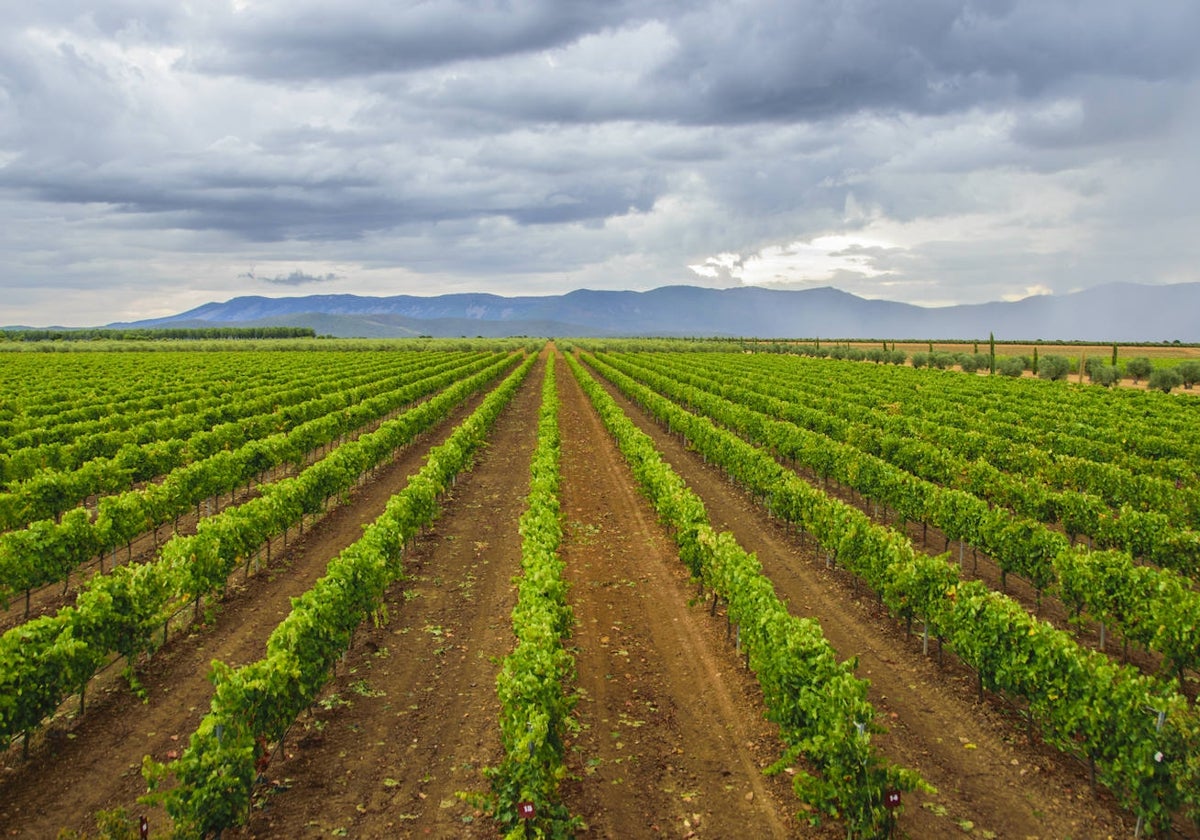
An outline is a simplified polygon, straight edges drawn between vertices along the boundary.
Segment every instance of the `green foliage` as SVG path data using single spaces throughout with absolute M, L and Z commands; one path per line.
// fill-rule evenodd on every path
M 1183 377 L 1177 368 L 1165 367 L 1155 368 L 1149 375 L 1148 387 L 1152 389 L 1168 393 L 1174 388 L 1183 384 Z
M 1193 385 L 1200 381 L 1200 360 L 1187 360 L 1177 365 L 1176 369 L 1180 375 L 1181 383 L 1186 389 L 1191 389 Z
M 96 836 L 97 840 L 138 840 L 142 837 L 139 820 L 131 816 L 123 807 L 109 810 L 100 810 L 95 814 Z M 67 829 L 61 829 L 57 836 L 57 840 L 88 840 L 90 835 L 86 832 L 81 833 Z M 165 836 L 160 831 L 149 836 L 156 838 Z
M 1114 553 L 1121 565 L 1105 564 L 1103 553 L 1087 571 L 1079 564 L 1092 558 L 1034 519 L 1022 518 L 957 490 L 944 490 L 903 476 L 861 452 L 681 383 L 700 379 L 695 361 L 668 377 L 657 373 L 656 361 L 605 356 L 587 361 L 632 398 L 643 404 L 780 516 L 810 532 L 833 559 L 864 579 L 899 616 L 920 618 L 979 674 L 984 687 L 1027 700 L 1047 742 L 1094 761 L 1100 778 L 1126 806 L 1159 827 L 1175 812 L 1194 813 L 1200 805 L 1200 789 L 1194 785 L 1196 715 L 1171 682 L 1148 677 L 1079 646 L 1071 637 L 1036 620 L 1007 597 L 986 591 L 978 582 L 962 583 L 944 557 L 919 560 L 908 541 L 782 469 L 774 458 L 796 461 L 895 508 L 899 519 L 929 519 L 955 539 L 969 540 L 1041 589 L 1060 581 L 1075 607 L 1120 628 L 1128 638 L 1163 652 L 1167 672 L 1178 676 L 1200 651 L 1194 616 L 1200 613 L 1200 601 L 1191 585 L 1177 574 L 1134 564 L 1130 553 Z M 1124 506 L 1110 517 L 1104 538 L 1127 544 L 1136 555 L 1163 553 L 1167 545 L 1199 545 L 1166 527 L 1166 515 Z M 942 481 L 961 480 L 1018 494 L 1020 488 L 986 462 L 957 466 L 936 448 L 912 446 L 913 462 L 942 473 Z M 845 422 L 840 425 L 815 409 L 804 417 L 863 446 L 888 448 L 887 438 Z M 1096 516 L 1107 517 L 1103 503 L 1082 494 L 1062 494 L 1063 512 L 1077 529 Z M 780 412 L 796 411 L 782 400 L 750 395 L 727 372 L 713 389 L 755 400 Z M 669 397 L 688 403 L 765 447 L 760 448 L 669 401 Z M 1047 464 L 1032 447 L 1015 447 L 1008 454 Z M 1046 494 L 1031 493 L 1020 503 L 1036 510 L 1046 505 Z M 1105 499 L 1127 492 L 1118 485 L 1096 486 Z M 1168 711 L 1161 733 L 1146 708 Z M 896 437 L 897 455 L 912 444 L 908 437 Z M 1161 489 L 1164 501 L 1170 492 L 1161 482 L 1142 485 Z M 1093 472 L 1101 465 L 1075 458 Z M 1123 594 L 1120 601 L 1106 601 L 1114 591 Z M 795 399 L 807 406 L 812 399 L 803 394 Z
M 6 742 L 17 734 L 30 732 L 39 728 L 43 719 L 57 708 L 63 698 L 80 690 L 102 662 L 102 652 L 78 634 L 79 613 L 68 606 L 56 615 L 37 618 L 10 630 L 0 637 L 0 737 Z M 37 656 L 28 655 L 29 651 L 37 651 Z
M 231 491 L 270 468 L 292 461 L 387 413 L 496 363 L 494 355 L 444 360 L 368 387 L 348 387 L 292 405 L 291 429 L 277 432 L 279 404 L 251 401 L 257 415 L 197 432 L 185 441 L 167 442 L 152 448 L 123 445 L 113 460 L 92 459 L 71 472 L 44 469 L 0 496 L 0 512 L 8 511 L 9 526 L 29 526 L 0 535 L 0 604 L 19 591 L 61 580 L 73 569 L 96 554 L 126 545 L 149 529 L 180 515 L 206 499 Z M 127 489 L 101 497 L 94 520 L 83 508 L 67 511 L 57 522 L 50 519 L 83 498 L 104 489 L 129 488 L 137 465 L 174 467 L 162 480 L 138 489 Z M 314 512 L 325 499 L 314 494 L 307 500 L 307 512 Z M 235 416 L 242 414 L 241 407 L 230 409 Z M 130 435 L 148 434 L 137 428 Z M 265 437 L 249 437 L 261 431 Z
M 462 368 L 444 372 L 443 392 L 337 449 L 296 476 L 263 488 L 261 497 L 202 521 L 195 535 L 174 537 L 162 548 L 159 558 L 152 563 L 120 567 L 111 574 L 92 577 L 73 606 L 49 617 L 12 628 L 0 636 L 0 739 L 33 729 L 67 697 L 80 689 L 113 651 L 130 659 L 155 647 L 165 619 L 183 603 L 224 591 L 228 577 L 243 558 L 296 522 L 305 506 L 332 496 L 351 486 L 363 470 L 388 458 L 395 449 L 449 414 L 455 406 L 513 365 L 516 357 L 489 358 L 487 365 L 466 377 Z M 423 474 L 414 480 L 426 490 L 419 513 L 432 516 L 440 486 Z M 353 592 L 341 601 L 347 608 L 366 609 Z M 12 562 L 11 556 L 0 550 L 0 567 Z M 35 680 L 36 690 L 24 687 Z
M 813 822 L 823 815 L 845 822 L 850 835 L 877 836 L 886 831 L 894 815 L 883 805 L 886 791 L 930 789 L 917 773 L 888 764 L 870 745 L 870 736 L 881 732 L 866 696 L 866 682 L 853 677 L 854 662 L 838 663 L 815 621 L 790 616 L 753 555 L 744 551 L 729 532 L 717 533 L 710 527 L 702 503 L 661 458 L 648 437 L 637 428 L 574 359 L 567 359 L 662 519 L 673 528 L 682 559 L 697 578 L 728 602 L 729 618 L 739 625 L 739 637 L 762 687 L 770 718 L 779 724 L 786 751 L 773 768 L 778 771 L 802 755 L 816 772 L 798 771 L 794 787 L 798 797 L 810 807 Z M 594 357 L 586 359 L 627 393 L 688 435 L 709 460 L 726 466 L 741 465 L 740 479 L 752 486 L 782 475 L 782 470 L 770 458 L 743 458 L 743 447 L 704 420 L 675 409 L 651 390 L 634 386 L 632 381 Z
M 1020 377 L 1026 369 L 1027 365 L 1024 357 L 1015 356 L 1003 358 L 998 364 L 997 370 L 1001 375 L 1009 377 Z
M 940 370 L 946 370 L 958 362 L 957 358 L 954 354 L 940 351 L 930 353 L 929 362 L 929 366 Z
M 1154 368 L 1153 364 L 1148 357 L 1139 357 L 1131 359 L 1125 363 L 1125 371 L 1128 376 L 1132 378 L 1135 384 L 1151 375 Z
M 1066 356 L 1050 354 L 1040 359 L 1036 372 L 1039 377 L 1046 380 L 1055 381 L 1065 380 L 1071 371 L 1071 362 Z
M 1099 360 L 1092 359 L 1088 360 L 1087 371 L 1091 382 L 1106 387 L 1111 387 L 1119 383 L 1121 377 L 1119 369 L 1116 365 L 1099 363 L 1093 364 Z
M 566 599 L 566 584 L 562 577 L 563 565 L 558 555 L 562 534 L 559 506 L 559 459 L 558 406 L 553 355 L 550 359 L 543 384 L 537 446 L 531 466 L 531 492 L 519 526 L 523 541 L 522 575 L 518 580 L 518 598 L 512 620 L 518 644 L 504 659 L 497 680 L 497 693 L 501 703 L 500 728 L 505 755 L 499 766 L 486 769 L 492 792 L 485 805 L 504 836 L 571 837 L 583 821 L 569 814 L 558 793 L 559 782 L 565 777 L 564 738 L 575 698 L 565 693 L 564 686 L 574 675 L 574 661 L 562 645 L 573 624 L 573 615 Z M 536 816 L 530 820 L 520 819 L 517 806 L 525 801 L 535 804 Z
M 270 339 L 315 337 L 315 331 L 309 327 L 241 327 L 226 326 L 222 327 L 138 329 L 87 328 L 68 330 L 30 329 L 0 331 L 0 340 L 29 342 L 52 341 L 143 341 L 221 339 Z
M 530 356 L 440 445 L 431 451 L 424 466 L 387 505 L 383 514 L 365 530 L 363 537 L 331 561 L 327 573 L 293 604 L 292 611 L 268 638 L 266 657 L 236 670 L 214 662 L 215 693 L 209 710 L 182 755 L 168 766 L 146 761 L 142 770 L 150 787 L 152 800 L 163 805 L 184 836 L 203 836 L 242 823 L 249 805 L 255 762 L 265 754 L 268 744 L 281 738 L 294 718 L 313 702 L 330 675 L 335 662 L 348 647 L 353 630 L 378 609 L 385 587 L 403 574 L 398 563 L 402 546 L 436 515 L 438 496 L 460 470 L 466 469 L 494 421 L 522 381 L 536 357 Z M 172 788 L 163 785 L 171 775 L 178 781 Z

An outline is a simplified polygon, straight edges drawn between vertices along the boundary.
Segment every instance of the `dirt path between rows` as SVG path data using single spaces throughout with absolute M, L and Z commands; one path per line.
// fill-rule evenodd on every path
M 1134 819 L 1116 810 L 1108 793 L 1092 796 L 1083 766 L 1039 744 L 1029 744 L 1023 726 L 1001 707 L 976 701 L 974 676 L 947 654 L 942 665 L 921 654 L 920 636 L 908 637 L 865 588 L 856 587 L 848 573 L 827 569 L 812 543 L 767 514 L 725 476 L 652 421 L 641 409 L 609 388 L 628 415 L 653 438 L 660 451 L 704 502 L 715 527 L 731 530 L 744 548 L 755 553 L 794 614 L 815 617 L 841 658 L 859 656 L 858 675 L 871 681 L 870 699 L 891 731 L 877 741 L 890 760 L 917 770 L 939 790 L 935 796 L 908 794 L 899 826 L 904 835 L 914 838 L 962 836 L 969 828 L 973 836 L 1032 838 L 1094 838 L 1132 836 Z
M 543 362 L 539 360 L 496 424 L 472 467 L 443 499 L 440 517 L 405 552 L 406 579 L 391 586 L 384 599 L 389 621 L 381 626 L 361 629 L 338 674 L 312 712 L 299 720 L 268 772 L 270 783 L 246 827 L 227 836 L 253 838 L 345 836 L 365 838 L 443 837 L 460 838 L 496 836 L 490 821 L 458 793 L 488 789 L 481 770 L 500 761 L 495 662 L 513 647 L 511 612 L 516 600 L 512 577 L 520 571 L 521 541 L 516 527 L 528 493 L 530 464 L 535 444 Z
M 775 727 L 764 719 L 760 690 L 726 635 L 725 618 L 699 603 L 676 551 L 566 365 L 560 362 L 564 546 L 576 631 L 568 643 L 577 660 L 578 731 L 570 736 L 564 800 L 588 824 L 582 837 L 835 838 L 845 836 L 839 825 L 807 826 L 786 774 L 766 778 L 761 771 L 781 752 Z M 408 575 L 386 594 L 387 621 L 361 629 L 328 691 L 291 729 L 267 770 L 247 826 L 225 838 L 376 837 L 496 838 L 494 825 L 461 793 L 488 789 L 483 769 L 501 760 L 495 680 L 499 661 L 513 646 L 511 614 L 521 551 L 517 522 L 525 506 L 544 358 L 502 414 L 474 466 L 444 499 L 441 517 L 405 552 Z M 704 500 L 715 526 L 729 528 L 759 559 L 794 612 L 817 617 L 840 656 L 860 656 L 859 675 L 872 680 L 871 699 L 892 731 L 878 741 L 889 758 L 922 772 L 940 793 L 907 797 L 899 828 L 906 837 L 1095 838 L 1132 836 L 1133 819 L 1115 811 L 1106 795 L 1094 799 L 1081 766 L 1025 739 L 1024 727 L 991 702 L 976 702 L 974 677 L 948 656 L 941 666 L 842 573 L 825 567 L 809 543 L 769 517 L 718 473 L 622 399 L 626 412 L 653 437 L 666 458 Z M 282 556 L 225 600 L 213 626 L 174 640 L 143 670 L 146 706 L 124 688 L 93 693 L 86 716 L 58 723 L 27 763 L 15 748 L 0 756 L 0 825 L 8 836 L 53 837 L 61 827 L 94 832 L 90 816 L 96 809 L 123 807 L 140 814 L 140 757 L 182 749 L 212 697 L 206 677 L 213 657 L 237 665 L 261 656 L 266 636 L 341 547 L 355 539 L 458 418 L 404 453 Z M 166 818 L 151 811 L 151 830 L 161 830 Z
M 637 490 L 628 467 L 565 364 L 561 366 L 563 506 L 567 536 L 564 553 L 577 625 L 574 640 L 581 700 L 576 712 L 582 729 L 572 743 L 576 781 L 569 785 L 566 798 L 574 813 L 583 813 L 596 837 L 788 837 L 796 834 L 796 802 L 786 776 L 764 777 L 760 770 L 779 758 L 778 730 L 763 719 L 761 694 L 724 635 L 724 622 L 713 620 L 702 607 L 688 607 L 695 593 L 676 549 L 645 498 Z
M 196 533 L 200 520 L 251 500 L 259 495 L 261 485 L 278 481 L 295 475 L 328 455 L 342 443 L 353 440 L 374 430 L 406 409 L 395 409 L 334 441 L 322 445 L 307 454 L 300 465 L 286 463 L 277 465 L 254 479 L 214 498 L 205 499 L 177 517 L 137 536 L 127 545 L 93 558 L 73 569 L 64 581 L 41 586 L 28 593 L 17 593 L 6 607 L 0 606 L 0 632 L 41 616 L 55 613 L 72 603 L 93 576 L 110 572 L 115 566 L 153 561 L 164 544 L 176 535 L 188 536 Z M 93 496 L 88 499 L 88 508 L 94 512 L 97 497 Z M 152 482 L 162 482 L 166 475 L 155 476 Z M 141 489 L 147 483 L 138 483 L 132 489 Z M 424 397 L 414 401 L 414 406 L 428 399 Z
M 565 365 L 560 363 L 564 538 L 563 551 L 578 628 L 568 643 L 577 659 L 578 732 L 569 739 L 569 776 L 562 788 L 567 806 L 589 824 L 582 837 L 797 837 L 790 814 L 794 805 L 786 777 L 766 779 L 759 770 L 778 754 L 774 731 L 763 719 L 757 689 L 738 669 L 737 656 L 723 638 L 723 624 L 686 605 L 692 591 L 676 552 Z M 461 477 L 434 526 L 405 555 L 411 574 L 387 595 L 389 623 L 359 634 L 343 670 L 310 717 L 302 718 L 269 771 L 262 804 L 238 837 L 496 837 L 496 827 L 460 793 L 487 791 L 483 768 L 500 763 L 496 663 L 514 644 L 510 619 L 521 552 L 517 521 L 525 506 L 544 360 L 502 415 L 471 472 Z
M 304 593 L 324 572 L 329 560 L 362 535 L 362 527 L 380 514 L 389 498 L 406 484 L 408 475 L 419 469 L 428 450 L 443 439 L 482 397 L 477 396 L 435 429 L 400 451 L 395 460 L 353 491 L 349 506 L 336 505 L 300 538 L 294 529 L 286 551 L 274 551 L 271 566 L 243 581 L 241 572 L 235 573 L 210 625 L 173 638 L 138 673 L 145 695 L 144 702 L 130 691 L 114 667 L 89 685 L 85 715 L 63 715 L 50 724 L 25 761 L 15 746 L 0 755 L 0 824 L 8 837 L 52 838 L 63 828 L 87 833 L 95 830 L 93 815 L 97 810 L 123 808 L 131 814 L 149 814 L 152 830 L 159 830 L 168 820 L 162 813 L 136 804 L 146 788 L 140 772 L 143 755 L 149 754 L 161 762 L 182 749 L 209 706 L 213 688 L 207 677 L 214 658 L 236 667 L 262 657 L 267 637 L 291 609 L 290 599 Z
M 918 522 L 899 523 L 889 511 L 862 494 L 829 478 L 822 484 L 827 494 L 855 507 L 879 524 L 904 532 L 914 547 L 923 553 L 937 555 L 949 551 L 951 561 L 959 565 L 961 580 L 978 579 L 991 590 L 1002 593 L 1021 604 L 1029 613 L 1072 636 L 1080 646 L 1105 653 L 1115 662 L 1133 666 L 1148 675 L 1171 679 L 1175 676 L 1163 673 L 1163 656 L 1159 653 L 1128 642 L 1117 629 L 1108 628 L 1106 644 L 1101 646 L 1100 623 L 1092 619 L 1073 616 L 1071 610 L 1058 596 L 1055 584 L 1040 593 L 1024 578 L 1014 573 L 1004 574 L 999 564 L 993 557 L 958 540 L 949 538 L 938 528 Z M 1176 681 L 1176 689 L 1194 703 L 1200 691 L 1200 673 L 1187 669 L 1182 682 Z M 813 484 L 821 484 L 819 477 L 809 469 L 796 469 L 797 473 Z

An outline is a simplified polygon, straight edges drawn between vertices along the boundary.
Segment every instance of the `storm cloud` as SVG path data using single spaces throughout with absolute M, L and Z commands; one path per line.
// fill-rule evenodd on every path
M 162 315 L 243 293 L 293 293 L 317 282 L 323 292 L 540 294 L 580 288 L 647 289 L 669 284 L 835 286 L 856 294 L 930 305 L 1009 299 L 1118 281 L 1162 283 L 1200 280 L 1200 175 L 1194 150 L 1200 130 L 1200 6 L 1192 2 L 953 2 L 949 0 L 725 3 L 442 0 L 393 4 L 236 0 L 223 4 L 165 4 L 140 0 L 95 4 L 50 0 L 13 9 L 0 30 L 0 297 L 0 323 L 81 325 Z

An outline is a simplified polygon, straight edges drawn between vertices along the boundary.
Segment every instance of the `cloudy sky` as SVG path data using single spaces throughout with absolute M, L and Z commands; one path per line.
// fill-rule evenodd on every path
M 382 3 L 375 0 L 107 0 L 7 3 L 0 27 L 0 324 L 89 325 L 165 315 L 241 294 L 554 294 L 577 288 L 643 290 L 670 284 L 832 286 L 863 296 L 942 306 L 1068 292 L 1107 282 L 1170 283 L 1200 281 L 1200 2 L 1184 0 L 433 0 Z

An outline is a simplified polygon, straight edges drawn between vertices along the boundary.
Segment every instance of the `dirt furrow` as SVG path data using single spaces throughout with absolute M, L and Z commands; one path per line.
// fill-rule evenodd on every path
M 128 545 L 89 560 L 72 570 L 65 581 L 45 585 L 32 590 L 27 601 L 24 593 L 18 593 L 5 608 L 0 609 L 0 632 L 40 616 L 52 614 L 73 602 L 93 576 L 110 572 L 116 566 L 153 561 L 164 543 L 176 535 L 188 536 L 196 533 L 199 521 L 259 496 L 261 485 L 276 482 L 295 475 L 328 455 L 339 446 L 377 429 L 382 423 L 399 415 L 404 409 L 395 409 L 336 440 L 322 445 L 307 454 L 299 466 L 287 463 L 275 466 L 245 485 L 241 485 L 214 498 L 205 499 L 177 517 L 137 536 Z M 89 499 L 90 508 L 94 513 L 96 502 L 94 496 Z M 154 477 L 153 482 L 162 482 L 166 475 Z M 283 543 L 280 539 L 273 542 L 272 548 Z M 132 489 L 141 489 L 146 483 L 140 483 Z
M 483 451 L 442 502 L 442 512 L 432 527 L 409 547 L 405 554 L 406 577 L 386 593 L 387 623 L 360 631 L 338 674 L 309 717 L 301 718 L 268 771 L 269 781 L 246 828 L 233 836 L 258 837 L 350 836 L 357 837 L 494 837 L 493 824 L 459 793 L 487 791 L 483 768 L 501 760 L 495 683 L 498 662 L 513 646 L 511 612 L 516 600 L 512 580 L 521 568 L 521 541 L 517 525 L 526 501 L 544 364 L 540 361 L 498 420 Z
M 349 506 L 336 505 L 299 540 L 293 530 L 286 552 L 275 551 L 270 567 L 244 581 L 241 572 L 234 573 L 227 596 L 216 606 L 209 624 L 173 639 L 137 672 L 144 695 L 140 700 L 112 670 L 89 687 L 86 715 L 64 715 L 51 724 L 27 761 L 16 746 L 0 756 L 0 822 L 10 836 L 53 837 L 63 828 L 86 832 L 94 829 L 93 814 L 100 809 L 125 808 L 130 814 L 149 813 L 153 830 L 162 826 L 166 817 L 135 802 L 146 789 L 140 773 L 142 757 L 148 753 L 161 762 L 182 749 L 209 706 L 213 689 L 207 677 L 214 658 L 236 667 L 262 657 L 268 635 L 291 609 L 290 599 L 303 593 L 324 571 L 329 560 L 362 535 L 362 527 L 380 515 L 388 499 L 406 484 L 408 475 L 418 470 L 429 449 L 444 438 L 481 397 L 476 397 L 440 426 L 400 452 L 395 460 L 352 493 Z
M 651 420 L 642 410 L 609 388 L 629 416 L 654 439 L 658 449 L 703 500 L 715 527 L 731 530 L 745 549 L 755 552 L 779 594 L 795 614 L 815 617 L 841 658 L 859 657 L 858 675 L 871 681 L 870 699 L 891 731 L 877 740 L 890 760 L 918 770 L 939 790 L 935 796 L 908 795 L 899 827 L 911 837 L 953 836 L 969 829 L 983 836 L 1038 838 L 1122 836 L 1133 831 L 1133 820 L 1115 809 L 1108 794 L 1092 795 L 1082 767 L 1054 751 L 1027 740 L 1024 727 L 993 702 L 977 703 L 974 677 L 948 654 L 940 666 L 935 656 L 922 657 L 920 636 L 905 638 L 904 628 L 888 617 L 872 595 L 841 571 L 826 569 L 812 542 L 773 519 L 717 470 Z
M 574 638 L 580 699 L 576 712 L 581 729 L 572 742 L 572 770 L 578 778 L 567 786 L 567 805 L 586 819 L 593 835 L 603 837 L 784 837 L 794 835 L 796 803 L 785 776 L 764 777 L 760 770 L 778 756 L 777 730 L 763 719 L 761 698 L 724 635 L 723 624 L 712 620 L 703 608 L 687 606 L 695 592 L 673 546 L 576 381 L 568 374 L 561 377 L 563 504 L 566 527 L 564 553 L 577 625 Z

